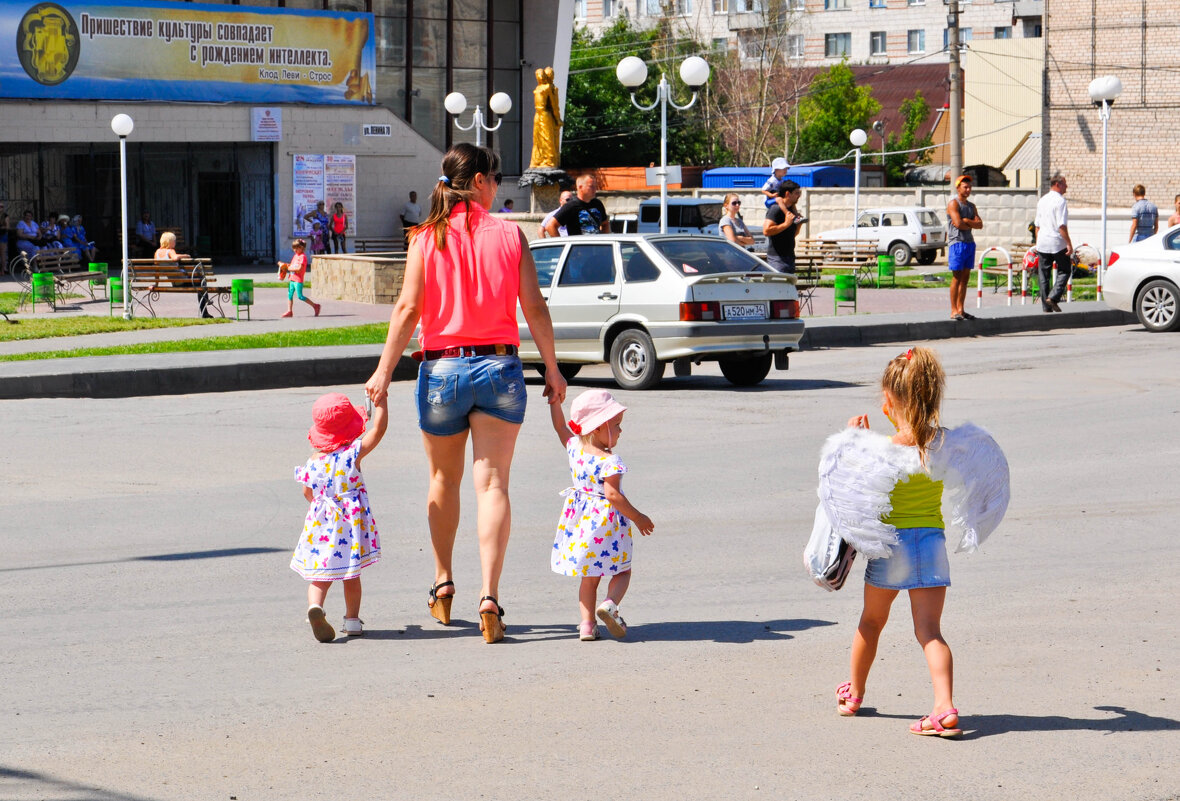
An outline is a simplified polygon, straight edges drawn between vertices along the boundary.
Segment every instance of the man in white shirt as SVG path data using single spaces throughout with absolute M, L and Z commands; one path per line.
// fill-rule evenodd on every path
M 1044 312 L 1060 312 L 1059 302 L 1064 295 L 1066 286 L 1072 271 L 1071 257 L 1073 248 L 1068 229 L 1068 210 L 1064 194 L 1067 190 L 1067 182 L 1064 176 L 1056 173 L 1050 181 L 1050 191 L 1039 199 L 1036 214 L 1036 248 L 1039 260 L 1039 290 Z M 1053 267 L 1057 268 L 1057 279 L 1050 290 Z
M 547 229 L 548 223 L 557 213 L 573 196 L 573 192 L 569 190 L 563 190 L 559 196 L 559 207 L 548 213 L 542 221 L 540 227 L 538 235 L 542 238 L 552 236 Z M 558 226 L 558 236 L 567 236 L 568 232 L 564 226 Z
M 403 236 L 406 248 L 408 249 L 409 236 L 409 232 L 411 228 L 421 223 L 422 219 L 422 211 L 421 207 L 417 202 L 417 195 L 415 191 L 409 192 L 409 201 L 405 203 L 400 213 L 400 218 L 403 228 Z

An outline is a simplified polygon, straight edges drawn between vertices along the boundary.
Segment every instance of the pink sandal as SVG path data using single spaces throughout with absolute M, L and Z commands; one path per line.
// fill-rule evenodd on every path
M 851 693 L 851 682 L 844 682 L 836 688 L 836 696 L 838 700 L 838 713 L 842 716 L 855 716 L 859 710 L 863 702 L 863 698 L 853 697 Z
M 910 725 L 911 733 L 922 736 L 937 736 L 947 738 L 957 737 L 963 734 L 962 729 L 956 728 L 946 728 L 942 726 L 942 721 L 952 715 L 958 717 L 959 713 L 957 709 L 952 708 L 936 715 L 925 716 L 918 721 Z M 924 728 L 928 721 L 931 728 Z

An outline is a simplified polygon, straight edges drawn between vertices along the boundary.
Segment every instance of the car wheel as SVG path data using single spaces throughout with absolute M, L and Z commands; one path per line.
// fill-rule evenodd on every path
M 938 250 L 927 250 L 917 253 L 917 260 L 920 265 L 929 265 L 934 263 L 938 254 Z
M 904 242 L 899 241 L 890 245 L 888 252 L 893 258 L 896 266 L 898 268 L 907 266 L 912 258 L 913 252 L 909 245 Z
M 739 386 L 755 386 L 765 379 L 771 368 L 773 358 L 772 354 L 768 353 L 764 355 L 752 357 L 733 357 L 720 359 L 719 364 L 722 374 L 733 384 Z
M 657 359 L 651 338 L 645 331 L 638 329 L 627 329 L 618 335 L 612 344 L 610 354 L 610 365 L 616 382 L 621 388 L 639 390 L 652 388 L 661 381 L 665 367 L 665 363 Z
M 579 363 L 558 363 L 559 372 L 568 382 L 578 375 L 583 365 Z M 543 378 L 546 372 L 545 364 L 539 364 L 536 368 L 538 372 Z
M 1151 332 L 1164 332 L 1176 329 L 1180 323 L 1180 293 L 1177 286 L 1166 280 L 1157 279 L 1150 282 L 1143 287 L 1139 294 L 1135 304 L 1136 315 L 1143 326 Z

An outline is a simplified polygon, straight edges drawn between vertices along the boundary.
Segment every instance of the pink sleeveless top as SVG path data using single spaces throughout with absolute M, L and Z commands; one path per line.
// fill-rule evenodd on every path
M 477 203 L 472 203 L 470 213 L 465 202 L 455 206 L 449 219 L 445 250 L 438 251 L 432 231 L 422 230 L 414 238 L 413 246 L 420 248 L 424 261 L 425 291 L 419 340 L 422 349 L 433 350 L 462 345 L 501 344 L 519 345 L 517 311 L 521 249 L 520 229 L 516 224 L 493 217 Z M 468 233 L 468 216 L 472 229 Z

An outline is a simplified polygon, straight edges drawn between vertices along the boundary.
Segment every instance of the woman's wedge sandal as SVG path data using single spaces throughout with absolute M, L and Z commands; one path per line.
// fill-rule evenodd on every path
M 481 620 L 480 628 L 487 643 L 494 643 L 504 638 L 504 626 L 502 619 L 505 610 L 499 604 L 496 598 L 489 596 L 485 596 L 481 599 L 481 606 L 484 601 L 491 601 L 496 607 L 496 611 L 485 611 L 481 609 L 479 613 Z
M 445 625 L 449 624 L 451 620 L 451 609 L 453 598 L 453 594 L 445 596 L 438 596 L 437 591 L 448 586 L 454 588 L 454 581 L 445 581 L 432 586 L 429 592 L 428 606 L 430 610 L 431 615 Z
M 961 728 L 945 728 L 941 722 L 951 715 L 959 716 L 958 710 L 953 708 L 940 713 L 924 717 L 910 725 L 911 733 L 922 736 L 937 736 L 947 738 L 960 737 L 963 733 Z M 929 722 L 930 728 L 924 726 Z
M 857 714 L 863 702 L 862 698 L 851 696 L 851 682 L 844 682 L 837 687 L 836 692 L 836 696 L 838 700 L 838 713 L 842 716 L 853 716 Z

